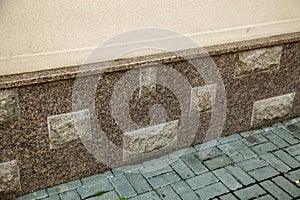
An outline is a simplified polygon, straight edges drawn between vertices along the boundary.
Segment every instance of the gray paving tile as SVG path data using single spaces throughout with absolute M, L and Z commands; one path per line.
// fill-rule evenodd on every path
M 258 134 L 264 132 L 264 130 L 260 129 L 256 130 L 251 130 L 243 132 L 242 132 L 239 134 L 243 137 L 248 137 L 249 136 Z
M 159 188 L 158 187 L 157 192 L 162 199 L 170 200 L 173 199 L 171 200 L 175 199 L 173 200 L 179 200 L 181 199 L 175 192 L 172 188 L 171 186 L 167 186 L 165 187 Z
M 197 176 L 190 179 L 187 179 L 186 182 L 193 190 L 203 187 L 208 185 L 220 181 L 210 172 L 208 172 Z
M 256 200 L 274 200 L 276 199 L 272 197 L 272 196 L 268 194 L 263 196 L 262 196 L 255 199 Z
M 103 179 L 100 181 L 95 185 L 90 185 L 81 187 L 77 189 L 77 191 L 82 199 L 90 197 L 98 193 L 105 192 L 110 191 L 108 190 L 113 190 L 113 187 L 108 179 Z
M 107 171 L 109 172 L 106 172 L 102 174 L 98 174 L 91 176 L 81 179 L 82 184 L 87 186 L 90 185 L 97 184 L 98 182 L 99 181 L 100 181 L 106 178 L 110 178 L 114 176 L 113 175 L 111 171 Z
M 217 157 L 218 156 L 224 155 L 224 151 L 223 153 L 218 147 L 210 147 L 212 148 L 208 148 L 199 150 L 199 152 L 195 153 L 195 154 L 199 160 L 203 161 L 206 160 Z
M 273 152 L 274 155 L 281 160 L 286 164 L 292 168 L 296 168 L 300 166 L 300 162 L 296 160 L 287 153 L 282 150 L 278 150 L 278 151 Z
M 294 124 L 289 124 L 291 125 L 287 125 L 286 128 L 289 132 L 293 133 L 297 133 L 300 132 L 300 125 Z
M 263 187 L 263 188 L 274 196 L 278 198 L 278 199 L 282 199 L 287 200 L 292 199 L 289 195 L 276 185 L 272 182 L 270 180 L 266 180 L 268 181 L 265 181 L 259 184 Z
M 254 157 L 256 158 L 252 158 L 238 163 L 238 164 L 242 169 L 246 171 L 250 171 L 264 166 L 268 165 L 268 163 L 260 157 Z
M 289 144 L 281 138 L 279 137 L 277 137 L 270 140 L 270 141 L 274 144 L 279 148 L 283 148 L 289 146 Z
M 293 144 L 291 145 L 299 143 L 299 140 L 294 138 L 294 136 L 293 136 L 286 130 L 282 128 L 273 128 L 272 131 L 278 135 L 280 137 L 286 141 L 290 144 Z
M 189 187 L 185 181 L 178 181 L 180 182 L 176 182 L 170 185 L 172 186 L 172 187 L 181 198 L 185 200 L 198 200 L 199 198 L 193 190 Z
M 175 162 L 171 163 L 171 166 L 183 180 L 184 179 L 190 178 L 195 176 L 195 175 L 189 167 L 180 159 L 176 160 Z
M 53 195 L 42 199 L 40 200 L 60 200 L 60 197 L 57 195 Z
M 298 156 L 296 156 L 295 159 L 300 162 L 300 155 Z
M 235 177 L 237 181 L 245 186 L 249 185 L 250 184 L 255 183 L 255 180 L 250 176 L 241 168 L 239 166 L 235 165 L 236 166 L 227 166 L 226 168 L 229 172 L 231 174 Z
M 157 188 L 168 185 L 169 184 L 176 182 L 181 180 L 179 176 L 173 171 L 169 172 L 167 172 L 167 173 L 156 176 L 148 179 L 152 187 L 156 189 Z
M 263 134 L 258 134 L 254 135 L 251 135 L 244 138 L 242 140 L 247 146 L 251 146 L 262 143 L 269 141 L 264 137 L 261 135 Z
M 86 199 L 87 200 L 118 200 L 120 199 L 115 190 L 114 190 L 107 192 L 102 194 L 102 195 L 97 196 Z
M 261 188 L 258 184 L 256 184 L 245 188 L 243 188 L 239 190 L 234 192 L 235 195 L 239 198 L 245 200 L 256 198 L 265 194 L 266 194 L 266 191 Z
M 200 144 L 194 146 L 194 147 L 197 151 L 208 148 L 216 146 L 220 144 L 217 140 L 213 140 Z
M 228 143 L 220 145 L 217 147 L 220 149 L 229 157 L 235 162 L 237 162 L 241 161 L 245 159 L 235 148 Z
M 77 190 L 70 190 L 72 191 L 67 191 L 60 194 L 59 195 L 61 199 L 62 200 L 81 200 L 77 192 L 75 191 Z
M 264 166 L 264 167 L 256 169 L 252 171 L 248 172 L 248 174 L 258 181 L 266 180 L 267 179 L 275 176 L 279 174 L 280 173 L 273 168 L 274 167 L 268 166 Z
M 123 197 L 128 198 L 137 195 L 136 191 L 134 189 L 127 179 L 124 175 L 123 175 L 111 178 L 110 179 L 110 180 L 120 197 Z
M 151 191 L 149 192 L 135 196 L 135 197 L 130 198 L 130 200 L 161 200 L 161 199 L 155 191 Z
M 270 153 L 266 154 L 260 156 L 268 163 L 274 167 L 277 171 L 282 172 L 286 172 L 290 170 L 290 167 L 289 167 L 279 159 L 277 157 Z
M 147 166 L 145 170 L 147 171 L 143 172 L 145 171 L 142 171 L 142 174 L 147 178 L 153 177 L 164 173 L 169 172 L 173 170 L 169 165 L 167 165 L 159 169 L 151 171 L 152 170 L 151 166 Z
M 243 138 L 238 134 L 235 134 L 231 135 L 223 137 L 218 138 L 218 141 L 222 144 L 238 140 L 239 140 Z
M 191 169 L 194 173 L 198 175 L 199 174 L 201 174 L 208 171 L 208 170 L 200 161 L 195 154 L 190 154 L 186 155 L 181 157 L 181 158 Z
M 296 169 L 298 170 L 291 171 L 283 175 L 291 181 L 291 182 L 295 183 L 296 180 L 300 180 L 300 169 Z M 299 182 L 298 185 L 297 183 L 298 187 L 300 186 Z
M 300 143 L 289 147 L 285 149 L 292 157 L 299 155 L 300 155 Z
M 218 182 L 213 184 L 212 184 L 202 188 L 196 190 L 195 192 L 199 195 L 202 200 L 207 200 L 224 194 L 230 191 L 220 182 Z
M 47 197 L 48 197 L 48 195 L 45 189 L 41 190 L 39 190 L 25 195 L 17 198 L 17 200 L 30 200 L 41 199 Z
M 217 176 L 218 179 L 221 180 L 222 183 L 226 185 L 225 186 L 231 190 L 236 190 L 242 187 L 242 185 L 229 173 L 226 169 L 222 168 L 214 171 L 213 172 L 216 177 Z
M 272 142 L 267 142 L 265 143 L 259 144 L 251 147 L 253 151 L 260 155 L 263 154 L 270 152 L 271 152 L 278 149 L 277 145 L 276 147 Z
M 224 195 L 218 198 L 220 198 L 220 200 L 238 200 L 233 194 L 229 193 L 225 195 Z
M 229 165 L 233 163 L 233 161 L 226 156 L 224 155 L 225 156 L 220 156 L 206 161 L 204 162 L 208 169 L 212 170 L 224 167 Z
M 50 196 L 56 194 L 62 193 L 69 190 L 73 190 L 78 188 L 82 186 L 81 182 L 79 180 L 75 180 L 77 181 L 74 181 L 66 183 L 56 186 L 52 187 L 47 189 L 47 191 L 49 195 Z
M 281 176 L 279 176 L 272 179 L 273 182 L 284 190 L 290 195 L 294 198 L 296 198 L 300 197 L 300 189 L 298 188 L 293 184 L 289 181 L 283 177 Z
M 152 189 L 151 187 L 146 180 L 141 174 L 137 173 L 129 173 L 125 175 L 130 183 L 138 194 L 144 193 L 150 191 Z
M 242 153 L 243 157 L 247 159 L 248 158 L 255 157 L 256 155 L 250 148 L 241 141 L 235 141 L 228 144 L 232 145 L 241 155 Z

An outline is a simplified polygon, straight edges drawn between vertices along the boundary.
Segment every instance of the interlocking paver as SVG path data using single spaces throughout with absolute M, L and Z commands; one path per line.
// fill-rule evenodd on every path
M 130 183 L 138 194 L 144 193 L 150 191 L 152 189 L 151 187 L 146 180 L 141 174 L 137 173 L 129 173 L 125 175 Z
M 110 178 L 114 176 L 113 175 L 111 171 L 107 171 L 109 172 L 106 172 L 102 174 L 98 174 L 88 177 L 81 179 L 82 184 L 87 186 L 90 185 L 97 184 L 98 182 L 99 181 L 100 181 L 106 178 Z
M 162 199 L 170 200 L 169 199 L 179 200 L 181 199 L 175 192 L 171 187 L 172 186 L 167 186 L 165 187 L 164 187 L 157 189 L 157 192 Z
M 213 172 L 216 177 L 217 176 L 218 179 L 221 180 L 222 183 L 226 185 L 225 186 L 231 190 L 235 190 L 242 187 L 242 185 L 229 173 L 226 169 L 222 168 L 214 171 Z
M 238 140 L 239 140 L 243 138 L 238 134 L 235 134 L 227 136 L 219 138 L 218 137 L 218 141 L 222 144 Z
M 77 190 L 70 190 L 72 191 L 67 191 L 60 194 L 59 195 L 61 199 L 62 200 L 81 200 L 77 192 L 75 191 Z
M 244 160 L 244 157 L 232 146 L 228 143 L 227 144 L 223 144 L 219 146 L 218 147 L 229 157 L 235 162 L 238 162 Z
M 294 198 L 296 198 L 300 197 L 300 189 L 298 188 L 293 184 L 289 181 L 283 177 L 281 176 L 279 176 L 272 179 L 273 182 L 284 190 L 290 195 Z
M 282 150 L 278 150 L 278 151 L 273 152 L 274 155 L 281 160 L 286 164 L 292 168 L 296 168 L 300 166 L 300 162 L 296 160 L 287 153 Z
M 250 147 L 254 150 L 253 151 L 260 155 L 263 154 L 270 152 L 271 152 L 278 149 L 277 145 L 276 147 L 272 142 L 267 142 L 265 143 L 260 144 Z
M 115 190 L 111 191 L 104 193 L 101 195 L 93 197 L 86 199 L 87 200 L 118 200 L 120 199 Z
M 256 185 L 248 186 L 250 187 L 243 188 L 239 190 L 234 192 L 235 195 L 241 199 L 246 200 L 256 198 L 265 194 L 266 194 L 266 191 L 261 188 L 257 183 Z
M 241 141 L 234 141 L 228 144 L 232 145 L 241 155 L 242 153 L 243 157 L 247 159 L 248 158 L 255 157 L 256 155 L 248 146 Z
M 300 155 L 300 142 L 299 144 L 291 146 L 285 149 L 291 156 L 295 156 Z
M 105 192 L 111 190 L 113 190 L 113 187 L 108 179 L 102 179 L 102 180 L 97 182 L 97 184 L 85 186 L 78 188 L 77 191 L 82 199 L 90 197 L 96 194 L 97 193 Z
M 201 174 L 208 171 L 208 170 L 200 161 L 197 157 L 197 154 L 189 154 L 187 155 L 181 157 L 181 158 L 191 169 L 194 173 L 198 175 L 199 174 Z
M 153 177 L 164 173 L 169 172 L 173 170 L 169 165 L 163 165 L 165 166 L 161 168 L 156 170 L 151 171 L 153 167 L 149 166 L 148 165 L 145 169 L 145 171 L 142 171 L 143 175 L 147 178 Z
M 142 194 L 139 195 L 134 197 L 130 198 L 130 200 L 161 200 L 161 199 L 155 191 L 152 191 Z
M 227 171 L 235 177 L 237 181 L 245 186 L 249 185 L 250 184 L 255 183 L 255 180 L 249 175 L 241 168 L 239 166 L 235 165 L 236 166 L 228 166 L 226 167 Z
M 292 182 L 296 182 L 295 181 L 300 179 L 300 169 L 296 169 L 298 170 L 291 171 L 283 175 L 286 177 Z M 299 188 L 300 184 L 300 183 L 297 184 Z
M 251 146 L 262 143 L 268 141 L 266 138 L 261 135 L 263 134 L 257 134 L 255 135 L 251 135 L 244 138 L 242 140 L 247 146 Z
M 185 200 L 198 200 L 199 198 L 193 190 L 189 187 L 185 181 L 178 181 L 180 182 L 176 182 L 170 185 L 172 186 L 172 187 L 181 198 Z
M 242 169 L 246 171 L 250 171 L 264 166 L 268 165 L 268 163 L 260 157 L 255 157 L 257 158 L 253 158 L 248 160 L 243 161 L 237 164 L 242 168 Z
M 205 187 L 199 189 L 195 191 L 200 197 L 203 200 L 205 200 L 213 198 L 219 196 L 228 192 L 230 191 L 220 182 L 218 182 L 213 184 L 212 184 Z
M 259 184 L 263 187 L 263 188 L 274 196 L 278 198 L 278 199 L 282 199 L 287 200 L 292 199 L 289 195 L 276 185 L 272 182 L 270 180 L 266 180 L 268 181 L 265 181 Z
M 200 151 L 194 154 L 198 157 L 196 158 L 198 158 L 202 161 L 209 159 L 214 158 L 218 156 L 224 155 L 224 153 L 217 147 L 210 147 L 212 148 L 208 148 L 199 150 Z
M 137 195 L 136 191 L 134 189 L 127 179 L 124 175 L 123 175 L 111 178 L 110 179 L 110 180 L 120 197 L 123 197 L 128 198 Z
M 220 200 L 238 200 L 233 194 L 229 193 L 220 197 Z
M 300 126 L 296 124 L 289 124 L 291 125 L 287 125 L 286 128 L 289 132 L 293 133 L 297 133 L 300 132 Z
M 57 195 L 53 195 L 42 199 L 43 200 L 60 200 L 60 197 Z
M 280 172 L 285 172 L 290 170 L 290 167 L 289 167 L 279 159 L 277 157 L 270 153 L 266 154 L 260 156 L 271 165 L 277 170 Z
M 167 173 L 156 176 L 148 179 L 150 183 L 153 188 L 158 188 L 175 182 L 181 180 L 179 176 L 173 171 L 169 172 L 167 172 Z
M 229 165 L 233 163 L 233 161 L 226 156 L 224 155 L 225 156 L 220 156 L 206 161 L 204 162 L 207 167 L 211 170 L 212 170 L 224 167 Z
M 289 144 L 281 138 L 280 137 L 276 137 L 270 140 L 273 144 L 274 144 L 279 148 L 283 148 L 289 146 Z
M 256 169 L 252 171 L 248 172 L 248 174 L 258 181 L 266 180 L 267 179 L 275 176 L 279 174 L 280 173 L 273 168 L 274 167 L 268 166 L 264 166 L 264 167 Z
M 49 195 L 50 196 L 56 194 L 62 193 L 69 190 L 73 190 L 78 188 L 82 186 L 81 182 L 78 180 L 70 182 L 67 183 L 52 187 L 47 189 L 47 191 Z
M 197 151 L 199 150 L 208 148 L 216 146 L 220 144 L 217 140 L 210 140 L 210 141 L 200 144 L 194 146 L 194 147 Z
M 216 176 L 212 175 L 214 174 L 210 172 L 206 173 L 205 173 L 197 176 L 190 179 L 187 179 L 186 181 L 189 186 L 194 190 L 208 185 L 219 181 L 216 177 Z
M 45 189 L 41 190 L 39 190 L 35 192 L 31 193 L 28 194 L 21 197 L 16 198 L 19 200 L 28 200 L 41 199 L 47 197 L 48 197 L 48 195 Z
M 288 131 L 282 128 L 274 128 L 271 130 L 275 133 L 280 137 L 286 141 L 290 144 L 293 144 L 291 145 L 299 143 L 299 140 L 297 139 L 295 139 L 295 137 L 291 135 Z
M 180 159 L 176 160 L 175 162 L 171 163 L 171 166 L 183 180 L 184 179 L 190 178 L 195 176 L 195 175 L 189 167 Z
M 272 196 L 268 194 L 257 198 L 255 199 L 257 200 L 274 200 L 276 199 L 272 197 Z

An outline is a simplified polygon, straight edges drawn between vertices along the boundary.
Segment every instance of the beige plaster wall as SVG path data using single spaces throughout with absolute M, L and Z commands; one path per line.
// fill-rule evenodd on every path
M 153 27 L 169 29 L 190 37 L 204 46 L 262 37 L 300 31 L 300 0 L 181 0 L 125 0 L 119 1 L 109 0 L 9 0 L 0 0 L 0 75 L 26 72 L 79 64 L 84 62 L 89 53 L 100 43 L 118 34 L 138 28 Z

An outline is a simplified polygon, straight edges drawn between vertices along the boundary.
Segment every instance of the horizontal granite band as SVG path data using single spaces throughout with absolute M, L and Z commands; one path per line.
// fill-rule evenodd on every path
M 151 66 L 159 64 L 180 61 L 184 58 L 176 56 L 177 55 L 182 55 L 186 59 L 190 59 L 204 57 L 208 55 L 212 56 L 238 52 L 260 48 L 290 43 L 300 41 L 300 31 L 295 33 L 291 33 L 246 41 L 237 42 L 226 44 L 216 45 L 208 47 L 204 47 L 201 49 L 193 49 L 176 52 L 176 54 L 170 53 L 164 53 L 153 55 L 118 60 L 111 62 L 106 62 L 94 64 L 88 64 L 84 67 L 85 71 L 81 71 L 80 65 L 78 66 L 73 66 L 50 70 L 40 71 L 28 73 L 12 75 L 0 76 L 0 89 L 10 88 L 15 87 L 34 84 L 70 79 L 76 77 L 78 73 L 83 73 L 86 75 L 92 74 L 92 75 L 97 73 L 97 69 L 103 69 L 107 72 L 112 72 L 146 66 Z

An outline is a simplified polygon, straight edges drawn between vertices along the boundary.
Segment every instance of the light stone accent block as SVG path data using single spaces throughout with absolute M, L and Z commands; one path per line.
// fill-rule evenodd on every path
M 48 117 L 48 127 L 50 142 L 50 148 L 53 149 L 57 149 L 61 148 L 64 144 L 77 141 L 80 139 L 86 140 L 90 140 L 91 138 L 91 130 L 90 115 L 89 110 L 83 110 L 81 111 L 64 114 L 57 115 Z
M 235 73 L 235 76 L 238 77 L 248 75 L 254 72 L 262 72 L 260 71 L 279 69 L 282 51 L 282 46 L 275 46 L 273 47 L 256 49 L 247 51 L 240 52 L 239 55 L 239 59 Z
M 144 67 L 140 68 L 140 96 L 142 96 L 150 94 L 154 94 L 156 91 L 156 86 L 157 70 L 157 66 L 152 66 L 150 67 Z
M 202 112 L 210 111 L 215 102 L 216 94 L 216 84 L 210 84 L 212 85 L 208 85 L 199 87 L 192 88 L 191 95 L 191 108 L 189 108 L 193 111 L 197 111 Z
M 10 122 L 17 121 L 19 116 L 19 112 L 18 97 L 17 91 L 15 89 L 12 89 L 8 90 L 0 90 L 0 125 Z
M 163 149 L 167 149 L 169 147 L 175 147 L 177 144 L 177 136 L 179 123 L 178 120 L 169 122 L 137 130 L 125 133 L 123 139 L 123 158 L 125 159 L 133 155 L 136 155 L 148 153 L 152 153 Z
M 251 126 L 260 125 L 266 122 L 269 122 L 276 119 L 285 117 L 291 112 L 293 105 L 295 94 L 296 93 L 291 93 L 285 95 L 274 97 L 259 101 L 256 101 L 253 106 L 252 117 L 251 122 Z
M 20 180 L 20 175 L 19 171 L 18 162 L 17 160 L 12 160 L 12 161 L 1 163 L 0 164 L 0 193 L 4 192 L 5 193 L 10 193 L 18 191 L 21 189 Z

